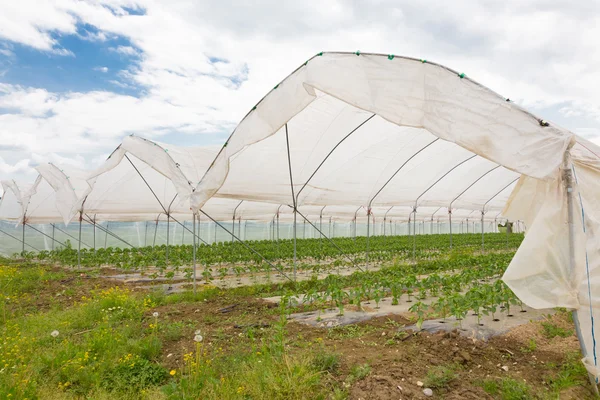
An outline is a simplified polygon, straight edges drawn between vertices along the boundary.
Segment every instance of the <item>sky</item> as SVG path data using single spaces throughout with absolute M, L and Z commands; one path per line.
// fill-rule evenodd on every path
M 238 122 L 268 91 L 314 54 L 323 51 L 356 51 L 403 55 L 437 62 L 463 73 L 538 115 L 600 144 L 600 0 L 570 2 L 554 0 L 504 1 L 413 1 L 395 0 L 345 1 L 302 1 L 270 0 L 258 1 L 121 0 L 0 0 L 0 178 L 33 181 L 37 175 L 34 167 L 47 161 L 87 169 L 98 167 L 126 135 L 133 134 L 177 145 L 221 145 Z

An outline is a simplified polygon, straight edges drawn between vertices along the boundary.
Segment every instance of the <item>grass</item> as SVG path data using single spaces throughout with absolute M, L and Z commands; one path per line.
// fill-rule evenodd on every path
M 198 322 L 191 320 L 172 320 L 168 314 L 153 316 L 154 310 L 210 300 L 223 295 L 223 291 L 209 286 L 194 295 L 189 292 L 168 296 L 158 293 L 137 293 L 124 288 L 92 289 L 84 296 L 66 301 L 68 296 L 74 296 L 78 291 L 70 289 L 80 284 L 79 278 L 69 283 L 70 287 L 58 291 L 66 302 L 36 311 L 37 293 L 43 292 L 48 282 L 69 278 L 68 273 L 52 273 L 42 266 L 34 264 L 16 264 L 9 260 L 0 259 L 0 286 L 2 293 L 0 329 L 4 339 L 0 342 L 0 399 L 66 399 L 83 398 L 106 399 L 206 399 L 248 398 L 257 399 L 325 399 L 331 394 L 342 400 L 348 394 L 328 376 L 337 373 L 341 363 L 339 355 L 322 351 L 291 354 L 287 346 L 285 317 L 266 332 L 258 330 L 242 333 L 246 345 L 233 345 L 226 354 L 220 347 L 200 346 L 193 352 L 185 354 L 183 368 L 170 368 L 165 365 L 162 356 L 165 345 L 192 338 Z M 266 310 L 264 315 L 277 314 L 277 310 Z M 200 320 L 206 324 L 207 314 Z M 51 295 L 44 300 L 54 301 Z
M 550 322 L 541 322 L 542 327 L 543 329 L 543 333 L 546 338 L 551 339 L 555 337 L 559 337 L 564 338 L 573 335 L 573 331 L 569 329 L 562 328 Z
M 499 399 L 506 400 L 529 400 L 533 398 L 531 387 L 522 381 L 509 378 L 503 378 L 501 379 L 488 379 L 481 382 L 480 385 L 484 390 L 487 393 Z
M 553 392 L 559 392 L 567 388 L 580 385 L 584 385 L 587 381 L 587 371 L 581 361 L 578 353 L 572 353 L 567 356 L 566 361 L 558 366 L 552 364 L 548 365 L 550 373 L 544 377 L 544 381 Z
M 530 338 L 527 345 L 525 347 L 521 347 L 520 350 L 525 353 L 530 353 L 534 352 L 537 348 L 537 343 L 535 339 L 534 338 Z
M 287 324 L 284 310 L 263 306 L 254 299 L 259 293 L 257 287 L 243 287 L 226 290 L 203 284 L 195 295 L 190 291 L 167 296 L 159 292 L 135 291 L 120 287 L 107 287 L 105 281 L 83 278 L 77 271 L 63 271 L 37 264 L 0 259 L 0 399 L 142 399 L 157 400 L 180 399 L 325 399 L 342 400 L 354 395 L 356 386 L 369 386 L 381 372 L 381 366 L 371 358 L 353 357 L 368 346 L 388 345 L 381 350 L 373 349 L 380 356 L 384 351 L 404 357 L 413 349 L 409 359 L 420 362 L 416 335 L 407 341 L 405 331 L 381 337 L 376 326 L 368 324 L 350 325 L 319 331 L 303 329 L 298 332 Z M 544 386 L 539 385 L 539 391 L 556 393 L 587 381 L 585 371 L 575 354 L 542 368 Z M 495 398 L 510 399 L 530 398 L 535 389 L 521 382 L 509 380 L 483 380 L 482 387 Z M 459 384 L 460 366 L 453 364 L 430 368 L 424 381 L 431 388 L 456 388 Z M 215 311 L 231 304 L 238 304 L 235 312 L 224 314 Z M 402 325 L 389 319 L 384 325 L 387 330 L 396 330 Z M 196 329 L 202 329 L 203 342 L 193 342 Z M 535 341 L 530 341 L 526 351 L 533 352 L 538 348 Z M 270 327 L 251 326 L 264 320 Z M 275 285 L 268 290 L 284 290 Z
M 429 369 L 425 378 L 424 383 L 425 387 L 434 388 L 442 388 L 446 387 L 449 383 L 456 379 L 458 375 L 457 375 L 456 371 L 458 367 L 455 363 L 450 365 L 446 365 L 436 366 Z

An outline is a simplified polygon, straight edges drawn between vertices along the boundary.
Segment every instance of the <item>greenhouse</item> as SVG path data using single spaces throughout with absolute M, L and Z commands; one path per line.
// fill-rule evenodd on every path
M 467 248 L 474 254 L 462 267 L 495 253 L 503 263 L 477 275 L 475 268 L 456 292 L 466 296 L 476 287 L 469 282 L 480 279 L 497 295 L 486 310 L 519 302 L 536 310 L 562 307 L 572 310 L 584 363 L 592 381 L 598 378 L 594 315 L 600 304 L 594 293 L 600 290 L 599 228 L 600 148 L 582 137 L 538 117 L 459 72 L 428 61 L 384 54 L 323 52 L 307 61 L 265 95 L 248 113 L 221 148 L 176 146 L 136 136 L 127 136 L 98 169 L 87 171 L 50 163 L 39 165 L 36 182 L 1 181 L 5 193 L 0 202 L 0 253 L 23 255 L 34 260 L 50 260 L 81 269 L 99 265 L 180 281 L 195 291 L 212 281 L 240 285 L 339 279 L 325 297 L 344 314 L 344 307 L 354 303 L 354 274 L 380 273 L 369 295 L 358 293 L 358 308 L 363 300 L 392 297 L 392 304 L 406 292 L 409 300 L 414 287 L 421 287 L 421 292 L 434 289 L 408 280 L 402 273 L 386 275 L 388 265 L 427 263 L 445 251 Z M 410 275 L 437 274 L 443 287 L 443 266 Z M 298 290 L 296 301 L 303 302 L 310 296 L 309 291 Z M 464 306 L 453 315 L 458 322 L 471 306 Z M 422 309 L 411 307 L 412 312 L 422 317 Z

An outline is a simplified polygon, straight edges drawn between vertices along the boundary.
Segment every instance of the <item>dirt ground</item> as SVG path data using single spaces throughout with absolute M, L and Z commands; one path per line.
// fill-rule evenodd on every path
M 433 389 L 435 397 L 447 399 L 494 399 L 479 386 L 483 380 L 510 378 L 526 382 L 536 390 L 543 391 L 548 378 L 558 373 L 556 368 L 580 351 L 576 336 L 545 338 L 540 322 L 530 322 L 486 342 L 461 337 L 455 332 L 432 334 L 420 332 L 407 335 L 399 333 L 399 329 L 415 322 L 410 314 L 375 318 L 358 324 L 332 328 L 318 328 L 291 321 L 287 325 L 288 343 L 293 352 L 308 351 L 306 343 L 320 343 L 327 351 L 341 355 L 341 368 L 331 378 L 344 384 L 353 366 L 368 364 L 371 373 L 349 387 L 349 399 L 427 399 L 417 382 L 425 382 L 429 369 L 438 366 L 452 366 L 458 375 L 444 387 Z M 244 333 L 249 328 L 255 330 L 254 337 L 261 337 L 261 331 L 268 332 L 279 317 L 276 305 L 252 298 L 219 299 L 206 302 L 163 307 L 158 311 L 167 318 L 193 321 L 200 326 L 210 346 L 228 349 L 250 345 L 250 341 Z M 195 347 L 191 333 L 185 337 L 167 344 L 164 349 L 163 360 L 169 367 L 180 368 L 183 355 Z M 593 398 L 586 381 L 580 386 L 561 392 L 560 399 L 580 399 Z M 548 322 L 567 329 L 571 326 L 565 313 L 548 317 Z M 537 347 L 530 351 L 532 338 Z

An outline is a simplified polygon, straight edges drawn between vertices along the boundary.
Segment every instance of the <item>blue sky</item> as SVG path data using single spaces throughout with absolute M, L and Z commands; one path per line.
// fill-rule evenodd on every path
M 564 5 L 545 0 L 524 3 L 456 1 L 451 8 L 442 0 L 419 4 L 407 1 L 378 0 L 368 4 L 332 1 L 326 6 L 319 2 L 268 1 L 258 4 L 221 4 L 212 2 L 175 0 L 165 3 L 136 0 L 61 1 L 24 0 L 16 7 L 8 3 L 0 6 L 0 179 L 35 179 L 34 165 L 49 161 L 90 169 L 100 164 L 128 133 L 182 145 L 220 145 L 252 106 L 277 83 L 312 55 L 323 50 L 366 51 L 401 54 L 435 61 L 459 70 L 535 113 L 596 141 L 600 135 L 600 88 L 600 52 L 594 38 L 600 37 L 600 9 L 590 5 Z

